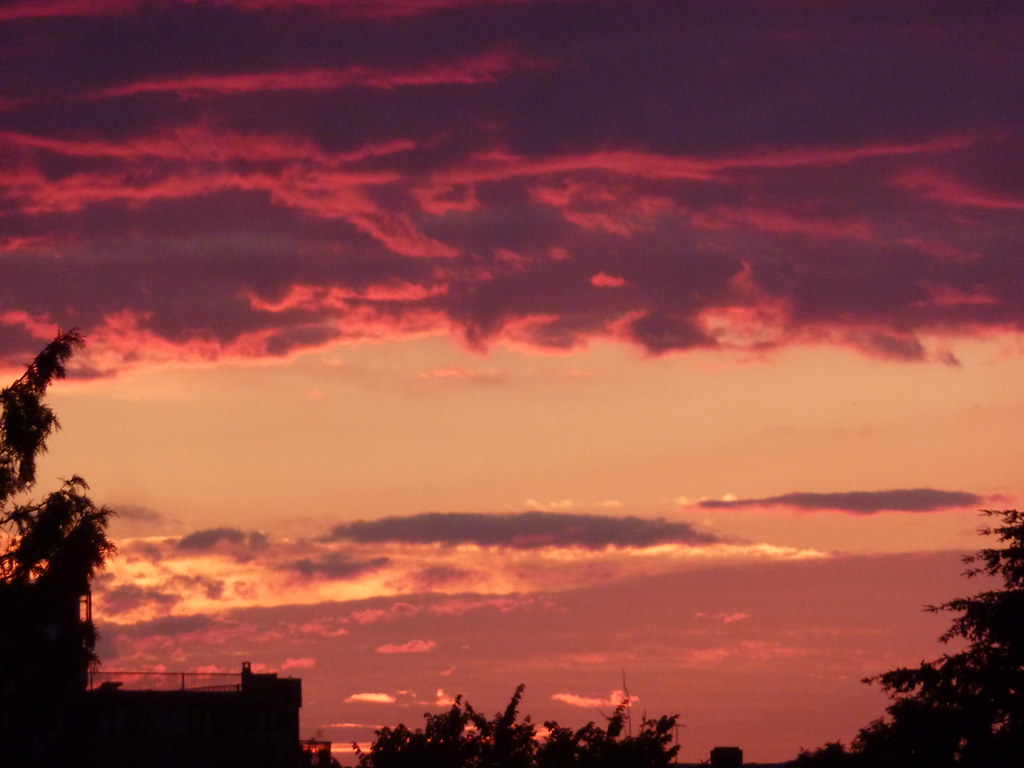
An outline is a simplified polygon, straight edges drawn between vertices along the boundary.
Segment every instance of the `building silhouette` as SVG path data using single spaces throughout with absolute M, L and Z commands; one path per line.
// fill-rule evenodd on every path
M 249 662 L 244 662 L 240 674 L 163 673 L 92 673 L 89 688 L 78 698 L 77 727 L 85 763 L 92 768 L 125 768 L 129 766 L 211 768 L 297 768 L 310 765 L 308 753 L 301 748 L 299 734 L 302 680 L 252 672 Z
M 0 765 L 23 768 L 320 768 L 331 765 L 329 741 L 300 743 L 299 712 L 302 702 L 301 679 L 254 672 L 246 661 L 238 674 L 96 672 L 91 648 L 94 635 L 89 591 L 52 590 L 42 583 L 17 584 L 0 584 L 0 651 L 5 661 L 0 667 Z
M 742 768 L 743 764 L 743 753 L 741 748 L 732 746 L 720 746 L 712 749 L 710 753 L 710 761 L 712 768 Z

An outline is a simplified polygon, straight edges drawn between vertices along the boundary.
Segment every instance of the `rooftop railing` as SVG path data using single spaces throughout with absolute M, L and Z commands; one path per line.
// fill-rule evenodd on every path
M 93 671 L 89 672 L 88 690 L 161 691 L 186 691 L 233 692 L 241 690 L 241 675 L 237 673 L 173 672 Z

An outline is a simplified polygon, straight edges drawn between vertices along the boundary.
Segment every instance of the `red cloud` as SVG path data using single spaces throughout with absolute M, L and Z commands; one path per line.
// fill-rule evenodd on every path
M 548 65 L 538 61 L 530 61 L 503 51 L 493 51 L 475 58 L 449 63 L 430 63 L 418 69 L 400 71 L 362 66 L 357 66 L 339 70 L 315 69 L 300 71 L 263 72 L 217 75 L 195 75 L 186 77 L 146 80 L 108 88 L 91 95 L 95 98 L 123 97 L 148 93 L 171 92 L 186 97 L 273 91 L 319 91 L 350 87 L 385 89 L 410 86 L 425 86 L 443 84 L 471 84 L 494 81 L 498 75 L 520 68 L 535 68 Z
M 107 16 L 120 15 L 132 11 L 141 4 L 141 0 L 23 0 L 19 2 L 13 2 L 0 9 L 0 20 L 36 19 L 67 16 Z
M 596 287 L 609 288 L 624 287 L 630 283 L 624 278 L 610 275 L 600 272 L 590 278 L 590 283 Z
M 952 205 L 999 210 L 1020 211 L 1024 210 L 1024 199 L 1002 195 L 970 184 L 948 175 L 925 169 L 920 169 L 902 173 L 891 182 L 897 186 L 917 190 L 922 190 L 928 198 Z

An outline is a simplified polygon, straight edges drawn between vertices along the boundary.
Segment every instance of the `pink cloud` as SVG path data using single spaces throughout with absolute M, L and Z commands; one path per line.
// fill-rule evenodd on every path
M 354 215 L 349 218 L 355 226 L 374 237 L 396 253 L 412 257 L 427 258 L 456 258 L 459 254 L 456 249 L 422 233 L 407 215 L 403 214 L 379 212 L 371 215 Z
M 933 306 L 946 307 L 968 305 L 993 305 L 999 303 L 997 298 L 986 291 L 978 291 L 971 294 L 950 286 L 924 284 L 923 288 L 928 294 L 928 299 L 913 303 L 912 306 Z
M 586 153 L 555 155 L 539 158 L 520 156 L 501 148 L 477 153 L 461 165 L 450 168 L 443 175 L 447 183 L 466 183 L 522 177 L 534 177 L 560 173 L 603 170 L 625 177 L 638 177 L 650 179 L 677 179 L 708 182 L 714 180 L 727 181 L 726 172 L 755 169 L 779 169 L 844 165 L 870 159 L 897 156 L 931 155 L 966 148 L 974 143 L 973 137 L 953 136 L 903 143 L 871 143 L 834 148 L 802 148 L 708 156 L 704 157 L 668 155 L 636 150 L 605 150 Z M 562 196 L 550 197 L 553 193 L 549 190 L 542 194 L 553 204 L 562 205 L 571 198 Z
M 486 609 L 496 609 L 503 614 L 526 607 L 533 607 L 537 602 L 534 597 L 526 596 L 517 596 L 515 597 L 494 597 L 471 599 L 465 598 L 446 600 L 432 607 L 428 610 L 434 615 L 455 616 L 462 615 L 468 612 Z
M 749 619 L 751 614 L 742 612 L 722 613 L 709 613 L 701 611 L 694 614 L 694 617 L 700 619 L 713 619 L 728 624 Z
M 0 20 L 36 19 L 66 16 L 113 16 L 130 12 L 141 4 L 141 0 L 23 0 L 19 2 L 13 2 L 0 9 Z
M 611 288 L 624 287 L 630 283 L 624 278 L 610 275 L 603 272 L 599 272 L 590 278 L 590 283 L 596 287 Z
M 400 618 L 406 618 L 414 616 L 421 611 L 419 607 L 407 602 L 396 602 L 386 609 L 368 609 L 355 611 L 350 614 L 351 618 L 359 624 L 373 624 L 382 621 L 390 621 Z
M 341 622 L 332 618 L 320 618 L 305 622 L 295 627 L 300 633 L 310 635 L 316 635 L 324 637 L 340 637 L 349 634 L 349 630 L 337 625 Z
M 355 611 L 351 614 L 351 618 L 359 624 L 368 624 L 383 620 L 388 620 L 392 618 L 391 612 L 381 609 L 367 609 L 365 610 Z
M 35 317 L 22 310 L 9 310 L 0 313 L 0 324 L 20 327 L 29 332 L 34 339 L 47 340 L 52 339 L 54 324 L 49 318 L 41 317 Z
M 267 163 L 302 161 L 330 168 L 415 150 L 418 144 L 408 139 L 398 139 L 382 142 L 372 142 L 344 152 L 326 152 L 315 142 L 305 137 L 264 133 L 243 133 L 219 128 L 203 121 L 161 128 L 152 133 L 129 137 L 121 141 L 108 141 L 100 139 L 59 138 L 6 131 L 0 131 L 0 139 L 11 148 L 19 150 L 42 150 L 72 157 L 115 158 L 135 162 L 151 160 L 179 160 L 225 162 L 233 159 Z M 362 172 L 356 176 L 364 180 L 397 178 L 393 175 L 373 175 Z
M 49 237 L 39 236 L 17 237 L 8 237 L 0 236 L 0 253 L 30 251 L 53 246 L 54 240 Z
M 624 183 L 604 183 L 567 180 L 558 186 L 542 185 L 531 187 L 530 194 L 531 198 L 541 203 L 557 208 L 566 220 L 585 230 L 604 232 L 622 237 L 631 237 L 640 230 L 651 226 L 660 217 L 670 213 L 678 207 L 668 198 L 649 195 Z
M 447 294 L 448 287 L 443 284 L 428 286 L 414 284 L 407 281 L 395 281 L 386 284 L 372 285 L 357 289 L 299 284 L 292 285 L 282 297 L 267 299 L 251 292 L 246 296 L 251 308 L 276 314 L 294 310 L 315 311 L 323 309 L 343 310 L 353 301 L 386 302 L 415 302 Z
M 927 169 L 920 169 L 906 172 L 893 179 L 893 184 L 907 189 L 920 190 L 930 199 L 957 206 L 1001 210 L 1024 210 L 1024 199 L 1005 196 L 962 181 L 950 175 Z
M 764 231 L 786 234 L 798 234 L 817 238 L 834 239 L 850 239 L 869 240 L 872 236 L 871 226 L 865 221 L 843 221 L 800 216 L 784 211 L 774 211 L 752 208 L 741 209 L 722 206 L 708 212 L 694 212 L 691 217 L 695 226 L 710 229 L 732 229 L 738 226 L 747 226 Z
M 421 653 L 429 652 L 437 647 L 437 643 L 431 640 L 416 639 L 399 645 L 391 644 L 380 645 L 376 650 L 377 653 L 388 654 Z
M 315 658 L 307 657 L 296 657 L 298 658 L 287 657 L 283 662 L 281 666 L 282 671 L 292 669 L 307 669 L 315 667 L 317 662 Z

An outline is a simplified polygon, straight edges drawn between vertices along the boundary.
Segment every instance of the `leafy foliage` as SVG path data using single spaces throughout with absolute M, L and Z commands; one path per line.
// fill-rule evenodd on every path
M 115 550 L 105 533 L 112 512 L 108 508 L 95 506 L 85 494 L 87 483 L 77 475 L 63 482 L 62 487 L 37 503 L 17 502 L 36 484 L 36 459 L 46 448 L 46 439 L 60 426 L 56 416 L 42 400 L 52 381 L 64 378 L 68 359 L 85 343 L 78 332 L 61 333 L 37 355 L 17 381 L 0 391 L 0 583 L 10 586 L 36 584 L 81 595 L 87 590 L 89 580 Z
M 67 362 L 75 351 L 84 345 L 83 337 L 75 330 L 60 334 L 27 365 L 25 373 L 11 385 L 0 391 L 0 504 L 6 505 L 12 496 L 32 487 L 35 483 L 36 457 L 45 451 L 45 439 L 60 426 L 54 412 L 41 401 L 52 381 L 65 378 Z
M 658 719 L 643 719 L 637 734 L 624 733 L 629 723 L 629 705 L 627 700 L 618 706 L 604 729 L 591 722 L 575 731 L 553 722 L 545 722 L 546 737 L 538 741 L 537 730 L 528 716 L 519 722 L 518 713 L 524 687 L 520 684 L 505 710 L 488 719 L 459 697 L 447 712 L 425 715 L 425 727 L 412 731 L 403 724 L 378 730 L 368 753 L 357 749 L 360 768 L 659 768 L 670 765 L 679 747 L 670 743 L 678 715 L 664 716 Z
M 86 494 L 87 486 L 82 477 L 74 476 L 36 503 L 26 499 L 36 482 L 36 460 L 46 449 L 46 439 L 60 426 L 56 416 L 43 400 L 50 383 L 65 377 L 67 360 L 85 343 L 79 333 L 72 331 L 57 335 L 26 368 L 25 374 L 0 392 L 0 610 L 4 619 L 0 627 L 0 653 L 7 661 L 0 670 L 0 694 L 9 697 L 41 696 L 74 689 L 94 657 L 96 634 L 91 621 L 81 621 L 79 599 L 88 592 L 89 581 L 115 550 L 105 531 L 113 511 L 95 505 Z

